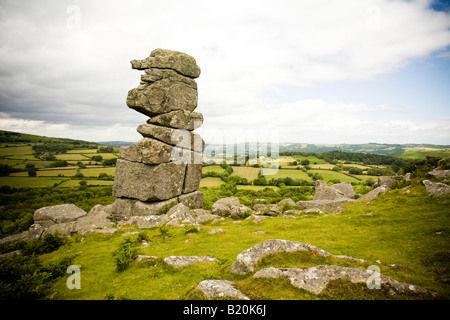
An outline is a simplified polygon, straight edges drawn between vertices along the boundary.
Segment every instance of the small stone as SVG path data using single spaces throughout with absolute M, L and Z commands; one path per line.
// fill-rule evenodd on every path
M 224 233 L 224 230 L 220 228 L 216 229 L 213 229 L 208 232 L 208 234 L 211 234 Z

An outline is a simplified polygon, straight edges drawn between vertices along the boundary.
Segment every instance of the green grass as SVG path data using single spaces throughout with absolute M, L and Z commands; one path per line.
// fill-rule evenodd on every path
M 97 234 L 85 235 L 83 243 L 72 240 L 57 251 L 40 257 L 46 263 L 68 255 L 77 255 L 73 263 L 81 267 L 81 290 L 67 290 L 64 277 L 54 285 L 52 299 L 103 299 L 107 296 L 119 299 L 192 299 L 205 298 L 194 289 L 200 281 L 208 279 L 227 279 L 235 282 L 237 288 L 253 299 L 410 299 L 418 297 L 410 296 L 391 296 L 384 290 L 367 290 L 364 284 L 355 285 L 343 280 L 332 282 L 322 294 L 317 295 L 292 287 L 287 281 L 280 279 L 253 279 L 252 275 L 240 276 L 229 273 L 229 269 L 239 253 L 267 239 L 284 239 L 309 243 L 337 255 L 342 254 L 364 259 L 367 263 L 352 262 L 301 253 L 284 254 L 265 257 L 258 265 L 257 269 L 270 266 L 291 267 L 308 267 L 316 264 L 329 263 L 362 268 L 375 264 L 380 267 L 381 273 L 397 280 L 417 285 L 436 292 L 440 299 L 450 299 L 450 288 L 448 279 L 450 250 L 450 214 L 448 210 L 450 203 L 450 196 L 430 198 L 422 185 L 417 185 L 405 196 L 403 190 L 393 190 L 368 203 L 367 201 L 346 205 L 343 213 L 334 216 L 325 214 L 301 216 L 297 219 L 267 218 L 258 225 L 247 219 L 238 224 L 229 219 L 217 224 L 204 223 L 198 233 L 187 235 L 182 227 L 168 227 L 172 236 L 167 239 L 162 239 L 158 228 L 144 230 L 150 239 L 150 246 L 141 250 L 141 254 L 156 256 L 162 258 L 173 255 L 214 255 L 221 263 L 203 263 L 175 269 L 166 265 L 160 260 L 145 262 L 133 262 L 130 268 L 123 272 L 117 272 L 112 254 L 122 239 L 120 233 L 115 235 Z M 222 228 L 225 232 L 212 235 L 207 234 L 212 228 Z M 263 229 L 266 234 L 252 233 Z

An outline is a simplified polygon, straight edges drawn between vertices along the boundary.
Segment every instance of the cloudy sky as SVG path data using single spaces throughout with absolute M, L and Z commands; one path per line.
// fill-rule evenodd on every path
M 223 1 L 134 1 L 0 1 L 0 129 L 43 135 L 97 141 L 138 141 L 140 137 L 135 128 L 148 118 L 125 106 L 127 92 L 138 85 L 141 71 L 131 69 L 130 60 L 146 58 L 154 48 L 163 48 L 186 52 L 195 58 L 202 71 L 197 81 L 199 89 L 199 104 L 196 111 L 204 113 L 205 123 L 198 131 L 207 142 L 237 141 L 267 134 L 283 142 L 321 143 L 419 143 L 450 144 L 450 7 L 441 1 L 365 0 Z

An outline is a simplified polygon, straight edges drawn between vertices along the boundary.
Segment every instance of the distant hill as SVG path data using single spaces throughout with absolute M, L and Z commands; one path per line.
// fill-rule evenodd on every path
M 0 130 L 0 143 L 61 143 L 74 145 L 80 147 L 80 146 L 87 147 L 97 146 L 101 144 L 98 143 L 81 140 L 71 139 L 67 138 L 63 138 L 49 137 L 37 135 L 28 134 L 10 131 Z
M 105 141 L 101 142 L 97 142 L 98 144 L 105 145 L 120 147 L 132 145 L 132 144 L 136 142 L 119 141 Z
M 337 151 L 357 153 L 367 153 L 392 156 L 405 159 L 418 158 L 425 158 L 426 155 L 434 155 L 440 157 L 450 156 L 450 145 L 416 144 L 381 144 L 377 143 L 359 144 L 317 144 L 295 143 L 281 143 L 277 145 L 268 146 L 264 143 L 259 143 L 259 146 L 255 143 L 238 143 L 240 144 L 224 146 L 216 144 L 209 144 L 205 146 L 205 154 L 209 155 L 214 151 L 215 155 L 220 155 L 224 149 L 229 150 L 234 150 L 238 155 L 253 154 L 266 148 L 269 150 L 275 151 L 278 147 L 278 152 L 313 152 L 317 153 L 333 151 Z

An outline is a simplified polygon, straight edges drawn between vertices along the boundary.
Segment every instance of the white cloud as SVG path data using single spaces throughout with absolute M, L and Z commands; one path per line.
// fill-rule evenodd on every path
M 115 130 L 106 131 L 104 127 L 117 125 L 123 128 L 134 128 L 146 118 L 127 108 L 125 102 L 127 92 L 139 83 L 139 72 L 130 69 L 129 60 L 145 58 L 152 49 L 159 47 L 183 51 L 194 56 L 203 71 L 199 79 L 199 106 L 197 111 L 204 113 L 205 125 L 214 124 L 226 128 L 235 128 L 239 125 L 279 125 L 280 129 L 291 128 L 295 119 L 302 118 L 302 127 L 321 128 L 314 109 L 305 108 L 305 100 L 288 106 L 275 102 L 270 105 L 261 99 L 262 93 L 268 90 L 275 92 L 281 86 L 309 86 L 336 81 L 349 80 L 357 81 L 375 79 L 404 67 L 411 60 L 429 55 L 450 45 L 450 14 L 428 10 L 428 1 L 355 0 L 265 1 L 223 1 L 197 1 L 118 1 L 30 2 L 25 5 L 15 1 L 2 1 L 0 8 L 0 110 L 16 119 L 27 119 L 41 122 L 49 131 L 53 123 L 65 124 L 72 136 L 98 130 L 98 135 L 111 134 L 110 140 L 123 140 L 127 133 Z M 358 100 L 353 104 L 327 104 L 325 117 L 333 120 L 328 127 L 336 126 L 347 130 L 349 142 L 362 136 L 356 133 L 351 134 L 352 123 L 361 123 L 376 114 L 373 110 L 357 117 L 351 112 L 358 112 Z M 80 9 L 80 27 L 72 30 L 66 26 L 71 16 L 66 9 L 73 4 Z M 273 111 L 287 109 L 295 118 Z M 367 133 L 367 138 L 374 141 L 376 134 Z M 397 139 L 404 139 L 400 131 Z M 321 104 L 313 106 L 320 111 Z M 19 121 L 16 126 L 26 125 Z

